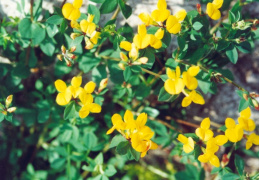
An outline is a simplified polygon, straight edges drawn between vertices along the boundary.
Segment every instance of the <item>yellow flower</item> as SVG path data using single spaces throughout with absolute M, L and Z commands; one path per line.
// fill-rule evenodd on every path
M 143 12 L 145 13 L 138 14 L 140 15 L 138 16 L 145 25 L 147 26 L 156 24 L 153 20 L 151 16 L 147 13 Z
M 181 73 L 180 68 L 181 67 L 177 66 L 175 71 L 174 71 L 169 68 L 166 69 L 166 73 L 169 79 L 166 80 L 164 86 L 165 90 L 170 94 L 177 94 L 181 93 L 181 92 L 184 88 L 184 83 L 182 78 L 180 78 Z
M 204 103 L 205 105 L 205 101 L 204 99 L 201 95 L 194 90 L 192 90 L 189 94 L 188 96 L 184 97 L 184 99 L 182 101 L 182 107 L 186 107 L 188 106 L 193 102 L 197 104 L 203 105 Z
M 215 0 L 211 3 L 208 3 L 207 6 L 207 13 L 210 18 L 214 20 L 218 20 L 221 16 L 221 14 L 219 10 L 218 9 L 222 6 L 223 2 L 223 0 Z
M 79 9 L 82 5 L 82 0 L 74 0 L 73 4 L 67 3 L 62 7 L 62 13 L 65 18 L 69 20 L 76 20 L 80 17 L 81 13 L 80 13 Z
M 258 145 L 259 145 L 259 135 L 257 135 L 254 133 L 253 133 L 249 135 L 247 139 L 246 145 L 246 149 L 250 149 L 253 144 Z
M 152 141 L 150 140 L 154 134 L 149 127 L 145 126 L 145 128 L 143 128 L 139 131 L 135 133 L 132 134 L 131 139 L 132 146 L 136 151 L 141 152 L 141 157 L 144 157 L 149 149 L 157 149 L 158 145 Z
M 234 120 L 231 118 L 227 118 L 225 122 L 226 128 L 227 128 L 225 132 L 225 136 L 229 139 L 229 141 L 233 142 L 237 142 L 241 140 L 243 136 L 243 129 L 241 125 L 239 124 L 236 125 Z
M 249 107 L 247 107 L 247 108 L 242 111 L 241 110 L 240 117 L 238 119 L 239 124 L 243 127 L 244 130 L 248 131 L 252 131 L 254 130 L 256 125 L 255 124 L 253 120 L 251 118 L 250 120 L 251 112 L 251 111 Z
M 187 14 L 185 10 L 181 10 L 179 11 L 174 15 L 170 15 L 167 20 L 166 23 L 166 28 L 169 33 L 171 33 L 176 34 L 180 32 L 181 28 L 181 23 L 179 22 L 183 21 L 186 16 L 186 14 Z
M 219 135 L 214 138 L 209 139 L 206 145 L 206 152 L 210 152 L 214 153 L 218 151 L 219 147 L 220 146 L 224 145 L 228 140 L 229 139 L 225 136 L 223 135 Z
M 70 101 L 72 97 L 72 94 L 70 90 L 67 86 L 65 82 L 59 79 L 55 81 L 55 86 L 56 88 L 59 92 L 56 98 L 56 100 L 57 104 L 62 105 L 62 106 L 68 104 Z
M 133 41 L 133 42 L 136 46 L 139 49 L 143 49 L 147 47 L 150 43 L 150 36 L 151 35 L 147 34 L 146 28 L 144 24 L 140 25 L 138 25 L 138 34 L 134 36 Z
M 165 0 L 158 0 L 157 7 L 158 9 L 155 10 L 151 13 L 151 17 L 154 18 L 152 19 L 158 22 L 162 22 L 166 20 L 170 14 L 170 12 L 171 11 L 167 10 L 167 4 Z
M 183 149 L 185 153 L 189 153 L 193 151 L 194 149 L 194 144 L 195 144 L 194 140 L 190 137 L 187 138 L 187 137 L 181 134 L 179 134 L 177 140 L 184 144 L 183 147 Z
M 112 121 L 113 127 L 108 130 L 106 134 L 110 134 L 116 129 L 117 131 L 124 130 L 125 130 L 126 124 L 127 123 L 123 122 L 122 117 L 118 114 L 114 114 L 112 117 Z
M 205 163 L 210 162 L 213 166 L 218 167 L 220 166 L 220 162 L 218 157 L 212 152 L 208 151 L 207 150 L 204 154 L 199 156 L 198 159 L 199 161 Z
M 79 98 L 82 104 L 83 104 L 81 109 L 79 111 L 79 116 L 80 118 L 84 118 L 88 116 L 90 112 L 93 113 L 100 113 L 101 111 L 101 106 L 99 104 L 93 103 L 93 98 L 91 94 L 86 93 L 86 91 L 84 90 L 79 94 Z
M 84 88 L 80 87 L 82 82 L 82 76 L 76 76 L 72 78 L 71 82 L 71 86 L 68 87 L 68 88 L 72 94 L 73 97 L 76 98 L 80 95 L 79 94 L 84 90 L 82 89 Z
M 164 30 L 160 28 L 161 29 L 158 29 L 156 33 L 154 34 L 156 35 L 150 35 L 150 46 L 156 49 L 158 49 L 162 47 L 162 43 L 161 39 L 163 38 L 164 34 Z
M 197 128 L 195 132 L 196 134 L 201 140 L 206 141 L 210 140 L 213 136 L 214 132 L 209 129 L 210 127 L 210 120 L 209 118 L 205 118 L 205 120 L 204 118 L 200 125 L 200 128 Z
M 96 28 L 96 24 L 92 22 L 93 20 L 93 18 L 94 16 L 90 14 L 88 14 L 88 16 L 87 20 L 84 19 L 80 21 L 80 27 L 83 32 L 89 37 L 90 37 L 95 30 Z
M 199 72 L 200 69 L 199 66 L 194 66 L 190 67 L 187 71 L 188 72 L 183 72 L 182 77 L 183 75 L 183 79 L 185 84 L 188 89 L 193 90 L 197 88 L 198 84 L 198 82 L 196 78 L 195 77 Z

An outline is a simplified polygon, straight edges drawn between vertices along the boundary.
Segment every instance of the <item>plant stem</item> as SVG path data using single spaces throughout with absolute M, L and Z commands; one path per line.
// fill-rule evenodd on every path
M 71 175 L 70 171 L 71 167 L 70 152 L 70 148 L 71 150 L 70 145 L 71 144 L 67 144 L 67 154 L 68 152 L 67 158 L 67 162 L 66 173 L 69 180 L 71 180 Z
M 153 75 L 157 77 L 160 77 L 160 75 L 151 71 L 144 68 L 140 68 L 143 69 L 141 70 L 149 74 Z
M 30 0 L 30 13 L 31 13 L 30 17 L 32 22 L 33 22 L 33 18 L 34 20 L 33 15 L 33 8 L 34 0 Z
M 111 20 L 115 19 L 120 11 L 120 7 L 118 5 L 117 8 L 112 17 L 111 16 Z

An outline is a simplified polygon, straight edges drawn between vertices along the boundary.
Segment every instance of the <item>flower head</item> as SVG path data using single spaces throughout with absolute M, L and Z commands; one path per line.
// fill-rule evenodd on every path
M 221 16 L 221 14 L 219 10 L 219 7 L 220 9 L 223 3 L 223 0 L 215 0 L 211 3 L 208 3 L 207 6 L 207 13 L 210 18 L 214 20 L 218 20 Z
M 74 0 L 73 4 L 67 3 L 62 7 L 62 13 L 66 19 L 70 20 L 74 20 L 74 21 L 78 19 L 79 18 L 81 14 L 79 10 L 79 9 L 82 5 L 82 2 L 84 1 L 80 0 Z
M 198 84 L 198 82 L 196 78 L 195 77 L 199 72 L 200 69 L 199 66 L 194 66 L 190 67 L 187 71 L 188 72 L 183 72 L 183 74 L 182 74 L 185 85 L 188 89 L 193 90 L 197 88 Z
M 194 149 L 194 144 L 195 144 L 194 140 L 190 137 L 187 138 L 187 137 L 181 134 L 179 134 L 177 140 L 184 144 L 183 147 L 183 149 L 185 153 L 189 153 L 193 151 Z
M 195 132 L 196 134 L 201 140 L 206 141 L 210 140 L 213 136 L 214 132 L 209 129 L 210 127 L 210 120 L 209 118 L 205 118 L 201 123 L 199 128 L 197 128 Z
M 201 162 L 205 163 L 210 162 L 213 166 L 218 167 L 220 166 L 220 162 L 218 157 L 212 152 L 208 151 L 206 151 L 206 152 L 198 157 L 198 160 Z
M 169 33 L 171 33 L 176 34 L 180 32 L 181 28 L 181 23 L 179 22 L 183 21 L 186 16 L 186 14 L 187 14 L 185 10 L 181 10 L 179 11 L 174 15 L 170 15 L 167 20 L 166 23 L 166 28 Z
M 147 47 L 150 43 L 150 36 L 151 35 L 147 34 L 147 32 L 146 28 L 144 24 L 140 25 L 138 25 L 138 34 L 135 35 L 133 39 L 133 43 L 135 44 L 138 49 L 143 49 Z
M 151 16 L 153 20 L 158 22 L 162 22 L 166 20 L 170 14 L 170 12 L 167 8 L 167 4 L 165 0 L 158 0 L 157 7 L 157 9 L 152 12 L 151 15 Z
M 255 128 L 255 123 L 251 118 L 250 120 L 251 112 L 251 111 L 249 107 L 247 107 L 247 108 L 242 111 L 241 110 L 240 117 L 238 119 L 239 124 L 243 127 L 244 130 L 249 131 L 253 131 Z
M 56 88 L 59 92 L 56 98 L 56 100 L 57 104 L 62 105 L 62 106 L 68 104 L 70 101 L 72 97 L 72 94 L 70 90 L 67 86 L 65 82 L 59 79 L 55 81 L 55 86 Z
M 175 71 L 174 71 L 169 68 L 166 69 L 166 73 L 168 77 L 168 78 L 165 82 L 164 86 L 166 91 L 170 94 L 177 94 L 181 93 L 184 88 L 184 84 L 183 79 L 180 77 L 181 73 L 180 68 L 181 67 L 177 66 Z
M 154 34 L 156 35 L 151 34 L 153 35 L 150 35 L 150 46 L 156 49 L 158 49 L 162 47 L 162 43 L 161 39 L 163 38 L 164 34 L 164 30 L 160 28 L 161 29 L 158 29 L 156 33 Z
M 259 145 L 259 135 L 257 135 L 254 133 L 253 133 L 249 135 L 247 139 L 246 145 L 246 149 L 250 149 L 253 144 L 258 145 Z
M 199 93 L 194 90 L 192 90 L 189 94 L 188 96 L 184 97 L 184 99 L 182 101 L 182 107 L 186 107 L 188 106 L 193 102 L 197 104 L 203 105 L 204 103 L 205 105 L 205 101 L 203 97 Z
M 243 136 L 243 129 L 241 125 L 239 124 L 236 125 L 235 121 L 231 118 L 227 118 L 225 121 L 226 128 L 227 128 L 225 132 L 225 136 L 229 139 L 229 141 L 233 142 L 237 142 L 241 140 Z

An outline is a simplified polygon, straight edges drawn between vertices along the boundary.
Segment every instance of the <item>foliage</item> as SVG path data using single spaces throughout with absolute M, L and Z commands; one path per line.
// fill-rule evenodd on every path
M 242 14 L 242 8 L 253 1 L 237 1 L 225 0 L 201 1 L 206 4 L 206 12 L 197 3 L 197 9 L 189 11 L 181 10 L 173 14 L 169 11 L 165 0 L 158 0 L 157 7 L 152 13 L 142 12 L 139 16 L 142 22 L 138 27 L 137 33 L 127 24 L 116 27 L 119 11 L 125 19 L 131 18 L 132 8 L 123 0 L 90 0 L 97 5 L 88 4 L 86 14 L 79 12 L 83 1 L 79 0 L 56 7 L 53 14 L 42 10 L 42 0 L 35 1 L 31 0 L 30 12 L 26 12 L 25 1 L 17 2 L 17 10 L 21 13 L 21 17 L 0 19 L 0 42 L 1 54 L 9 60 L 0 62 L 1 97 L 0 102 L 0 153 L 0 173 L 3 179 L 76 179 L 102 180 L 111 179 L 205 179 L 205 173 L 220 179 L 258 179 L 258 173 L 248 174 L 245 165 L 244 154 L 259 158 L 258 152 L 253 152 L 253 147 L 259 144 L 258 128 L 251 118 L 251 108 L 259 109 L 259 105 L 256 99 L 259 95 L 249 91 L 234 82 L 234 74 L 225 66 L 229 63 L 235 64 L 239 63 L 239 53 L 251 53 L 255 42 L 259 38 L 258 19 L 250 19 Z M 185 107 L 195 105 L 206 106 L 206 99 L 203 94 L 217 94 L 217 83 L 228 83 L 236 87 L 240 99 L 238 123 L 230 117 L 226 117 L 225 125 L 215 127 L 208 117 L 204 118 L 200 126 L 184 120 L 188 111 Z M 153 150 L 170 157 L 162 165 L 161 158 Z M 101 22 L 103 15 L 112 13 L 111 19 L 106 22 Z M 177 47 L 170 47 L 172 36 L 177 40 Z M 183 128 L 182 124 L 191 126 L 189 129 Z M 246 139 L 245 147 L 240 141 Z M 176 157 L 182 157 L 179 161 Z

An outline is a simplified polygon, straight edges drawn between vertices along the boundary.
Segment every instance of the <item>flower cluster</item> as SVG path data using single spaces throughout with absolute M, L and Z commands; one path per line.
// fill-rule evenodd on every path
M 113 127 L 107 131 L 107 134 L 111 134 L 115 129 L 119 132 L 130 142 L 132 146 L 137 152 L 141 152 L 141 157 L 144 157 L 149 149 L 155 149 L 159 146 L 150 139 L 153 137 L 154 133 L 149 127 L 145 125 L 147 121 L 147 115 L 146 113 L 142 113 L 138 116 L 136 120 L 134 120 L 134 117 L 132 112 L 128 110 L 127 110 L 124 115 L 124 116 L 123 120 L 121 116 L 122 115 L 116 114 L 113 115 L 111 120 L 112 120 Z
M 73 3 L 73 5 L 69 3 L 66 3 L 62 8 L 62 12 L 65 18 L 69 20 L 71 20 L 71 27 L 74 28 L 80 32 L 81 33 L 76 32 L 71 34 L 71 38 L 74 39 L 79 36 L 83 35 L 84 36 L 85 44 L 85 49 L 91 49 L 97 44 L 98 40 L 100 37 L 101 33 L 96 30 L 97 25 L 93 22 L 94 16 L 95 15 L 88 14 L 87 20 L 85 19 L 81 20 L 79 25 L 78 21 L 77 23 L 77 19 L 80 17 L 80 13 L 79 9 L 82 5 L 82 0 L 75 0 Z
M 213 137 L 214 135 L 213 131 L 210 128 L 210 119 L 206 118 L 201 122 L 200 127 L 196 129 L 195 134 L 199 137 L 200 141 L 196 143 L 191 137 L 187 137 L 181 134 L 179 134 L 177 139 L 183 144 L 183 148 L 184 152 L 189 153 L 193 151 L 195 144 L 199 144 L 204 152 L 198 158 L 199 161 L 205 163 L 210 162 L 213 166 L 218 167 L 220 166 L 220 162 L 218 157 L 214 154 L 219 150 L 219 147 L 223 145 L 229 141 L 235 143 L 239 141 L 244 137 L 247 137 L 246 148 L 247 150 L 254 144 L 259 146 L 259 136 L 254 133 L 247 136 L 243 136 L 245 131 L 252 131 L 255 129 L 255 125 L 254 120 L 250 119 L 251 111 L 249 107 L 240 112 L 240 116 L 238 119 L 239 124 L 236 124 L 232 118 L 226 118 L 225 123 L 227 129 L 226 130 L 224 136 L 223 134 Z M 206 144 L 206 148 L 202 147 L 202 143 Z
M 141 13 L 139 16 L 139 17 L 146 26 L 153 25 L 163 27 L 165 27 L 168 32 L 171 33 L 176 34 L 180 32 L 181 28 L 181 21 L 183 21 L 185 19 L 186 15 L 187 14 L 185 10 L 182 9 L 173 15 L 170 15 L 170 11 L 167 8 L 167 4 L 165 0 L 159 0 L 157 4 L 157 9 L 153 10 L 150 16 L 148 13 Z
M 191 66 L 187 71 L 182 73 L 182 78 L 181 75 L 181 71 L 179 66 L 177 66 L 175 71 L 168 68 L 166 69 L 166 73 L 168 77 L 169 78 L 165 81 L 164 86 L 165 90 L 170 94 L 175 95 L 179 94 L 182 92 L 184 93 L 186 97 L 184 98 L 182 102 L 182 106 L 185 107 L 189 106 L 192 102 L 203 105 L 205 102 L 202 96 L 195 90 L 198 86 L 198 82 L 196 78 L 195 77 L 199 72 L 200 69 L 199 66 Z M 185 89 L 186 86 L 189 89 Z
M 95 103 L 93 103 L 94 99 L 92 95 L 93 92 L 96 86 L 96 84 L 95 83 L 91 81 L 85 84 L 84 88 L 81 87 L 82 82 L 82 78 L 81 76 L 77 76 L 72 78 L 70 87 L 69 85 L 68 87 L 65 82 L 59 79 L 55 81 L 55 86 L 56 88 L 59 92 L 56 98 L 57 105 L 58 104 L 62 106 L 67 105 L 71 100 L 75 100 L 76 103 L 81 106 L 80 110 L 79 111 L 79 116 L 80 118 L 84 118 L 88 116 L 90 112 L 93 113 L 100 113 L 101 111 L 101 106 Z

